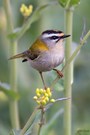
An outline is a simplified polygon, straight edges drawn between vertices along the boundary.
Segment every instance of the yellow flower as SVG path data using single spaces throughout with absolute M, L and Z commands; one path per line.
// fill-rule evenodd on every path
M 37 100 L 39 98 L 36 96 L 34 96 L 33 99 Z
M 51 97 L 52 95 L 50 88 L 47 88 L 46 93 L 47 91 L 48 96 Z
M 39 93 L 37 93 L 37 96 L 40 97 L 42 95 Z
M 45 101 L 48 102 L 49 100 L 49 98 L 47 97 L 45 97 Z
M 43 89 L 40 89 L 40 93 L 43 94 Z
M 46 98 L 47 96 L 48 98 L 48 94 L 47 93 L 44 94 Z
M 41 103 L 42 105 L 46 105 L 47 102 L 44 100 L 42 100 Z
M 36 96 L 33 97 L 34 100 L 39 104 L 43 106 L 50 102 L 54 103 L 55 101 L 55 99 L 51 99 L 52 94 L 52 90 L 51 92 L 50 88 L 48 88 L 45 90 L 46 89 L 41 89 L 37 88 L 36 91 Z
M 20 11 L 24 17 L 26 17 L 30 16 L 33 10 L 33 6 L 31 5 L 28 6 L 28 7 L 24 4 L 22 4 L 20 8 Z
M 36 94 L 40 92 L 40 91 L 37 87 L 36 92 Z
M 41 104 L 41 102 L 37 100 L 36 102 L 39 104 Z

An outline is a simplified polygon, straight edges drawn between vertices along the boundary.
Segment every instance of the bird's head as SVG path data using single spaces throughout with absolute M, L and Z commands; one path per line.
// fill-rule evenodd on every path
M 61 31 L 49 30 L 47 30 L 41 33 L 43 34 L 40 35 L 40 39 L 49 47 L 54 47 L 57 43 L 61 42 L 62 45 L 62 43 L 64 38 L 66 38 L 70 36 L 71 35 L 66 35 Z

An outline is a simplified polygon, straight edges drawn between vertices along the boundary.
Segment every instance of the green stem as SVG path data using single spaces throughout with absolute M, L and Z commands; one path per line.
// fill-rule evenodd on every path
M 38 131 L 37 135 L 40 135 L 41 128 L 40 125 Z
M 70 34 L 71 36 L 71 37 L 66 39 L 65 50 L 65 61 L 66 61 L 70 58 L 71 54 L 71 50 L 72 38 L 72 28 L 73 12 L 71 10 L 67 9 L 66 11 L 65 9 L 65 28 L 66 34 Z M 66 102 L 65 100 L 64 109 L 64 135 L 71 135 L 71 115 L 72 117 L 71 112 L 71 105 L 72 101 L 71 100 L 67 100 Z M 71 89 L 72 89 L 71 82 L 71 62 L 67 67 L 65 71 L 64 78 L 64 89 L 65 87 L 64 93 L 64 97 L 71 97 L 72 100 L 72 96 Z
M 84 44 L 90 35 L 90 30 L 89 30 L 80 43 L 74 52 L 65 65 L 62 70 L 63 72 L 72 61 L 76 56 L 80 50 L 81 48 Z
M 36 107 L 32 114 L 25 125 L 21 131 L 20 135 L 24 135 L 25 133 L 28 129 L 32 123 L 33 120 L 38 110 L 38 107 Z
M 41 119 L 39 125 L 38 134 L 36 135 L 40 135 L 41 129 L 44 123 L 44 107 L 43 107 L 39 110 L 41 110 Z
M 18 109 L 18 105 L 17 101 L 13 100 L 10 100 L 10 111 L 11 123 L 13 128 L 19 129 L 20 125 L 19 127 L 19 120 Z M 14 61 L 10 61 L 10 84 L 11 90 L 15 91 L 16 93 L 17 89 L 17 64 L 16 60 Z M 13 26 L 12 17 L 11 13 L 12 13 L 11 9 L 10 0 L 4 0 L 3 2 L 6 15 L 7 23 L 7 33 L 12 33 L 13 31 Z M 9 41 L 10 48 L 9 46 L 10 50 L 10 56 L 12 56 L 16 54 L 17 52 L 17 42 L 16 42 L 11 39 Z

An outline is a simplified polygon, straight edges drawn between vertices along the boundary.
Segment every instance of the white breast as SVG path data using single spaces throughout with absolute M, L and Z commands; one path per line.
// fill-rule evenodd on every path
M 54 68 L 61 64 L 64 58 L 64 49 L 63 45 L 58 45 L 54 48 L 53 48 L 46 52 L 44 52 L 34 60 L 29 60 L 32 67 L 39 71 L 43 72 L 52 70 Z
M 54 66 L 55 67 L 56 67 L 61 64 L 64 58 L 64 47 L 62 46 L 56 46 L 58 47 L 52 50 L 51 51 L 51 59 Z

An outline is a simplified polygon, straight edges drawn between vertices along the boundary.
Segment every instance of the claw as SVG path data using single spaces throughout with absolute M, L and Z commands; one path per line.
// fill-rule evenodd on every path
M 60 78 L 61 77 L 62 78 L 63 77 L 63 73 L 59 70 L 55 69 L 52 70 L 56 71 Z

